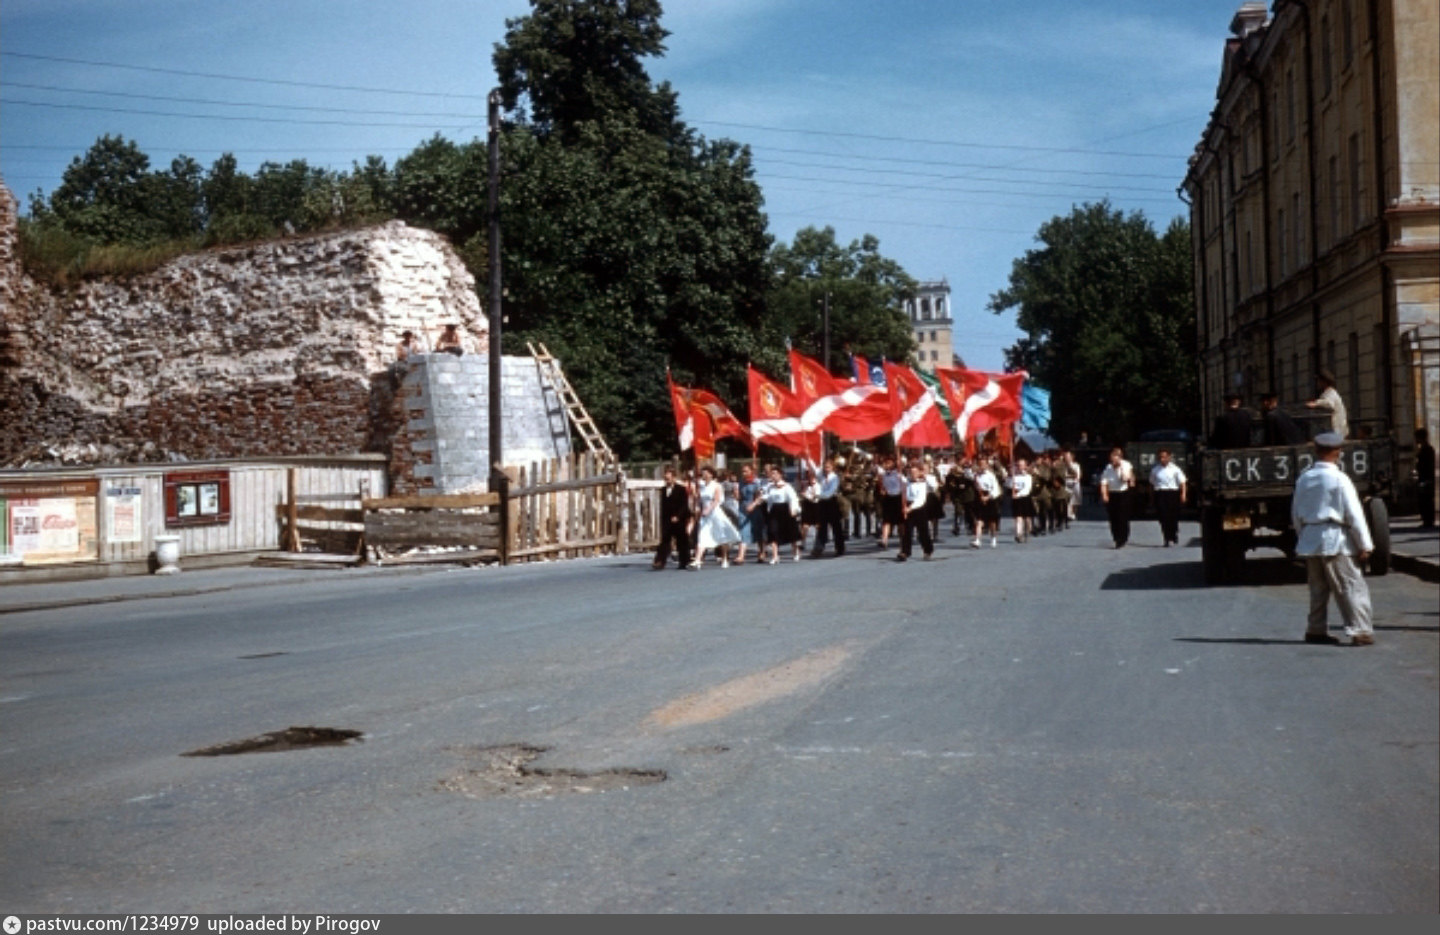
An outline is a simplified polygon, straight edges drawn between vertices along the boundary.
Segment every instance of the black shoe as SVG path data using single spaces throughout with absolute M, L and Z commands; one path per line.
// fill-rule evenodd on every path
M 908 555 L 902 553 L 896 555 L 894 561 L 899 562 L 904 562 L 908 560 Z
M 1304 642 L 1308 644 L 1339 645 L 1341 641 L 1337 637 L 1327 634 L 1313 634 L 1307 632 L 1304 636 Z

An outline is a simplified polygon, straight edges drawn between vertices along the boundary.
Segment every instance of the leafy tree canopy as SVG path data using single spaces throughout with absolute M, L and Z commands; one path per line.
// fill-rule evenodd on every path
M 916 283 L 898 263 L 879 254 L 879 239 L 868 235 L 843 247 L 837 242 L 834 229 L 809 227 L 798 231 L 792 244 L 777 244 L 769 255 L 773 278 L 759 364 L 770 373 L 784 373 L 784 343 L 787 337 L 798 350 L 819 359 L 823 356 L 822 303 L 829 294 L 829 326 L 832 370 L 843 369 L 846 351 L 872 359 L 909 360 L 915 348 L 912 329 L 901 303 L 914 295 Z
M 1074 439 L 1082 429 L 1108 440 L 1124 441 L 1149 428 L 1196 428 L 1198 421 L 1198 374 L 1192 303 L 1190 236 L 1188 222 L 1178 217 L 1161 237 L 1140 211 L 1126 216 L 1106 202 L 1078 207 L 1043 224 L 1036 238 L 1040 246 L 1014 261 L 1008 287 L 993 295 L 988 305 L 994 313 L 1017 309 L 1017 324 L 1027 335 L 1007 352 L 1007 365 L 1027 369 L 1035 381 L 1051 390 L 1052 435 L 1062 440 Z

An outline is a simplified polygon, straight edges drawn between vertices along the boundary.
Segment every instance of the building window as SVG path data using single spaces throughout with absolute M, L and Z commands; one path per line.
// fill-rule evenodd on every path
M 1286 107 L 1287 117 L 1287 139 L 1292 142 L 1295 140 L 1297 129 L 1297 112 L 1298 102 L 1293 68 L 1286 71 L 1286 85 L 1287 103 Z
M 1348 142 L 1348 158 L 1350 201 L 1350 222 L 1352 230 L 1358 227 L 1365 219 L 1363 195 L 1363 161 L 1360 136 L 1358 132 L 1350 135 Z
M 1328 161 L 1329 185 L 1329 241 L 1331 245 L 1337 243 L 1343 237 L 1342 221 L 1343 193 L 1339 165 L 1339 156 L 1331 155 Z
M 1332 39 L 1330 23 L 1328 16 L 1322 16 L 1320 28 L 1321 60 L 1321 90 L 1322 96 L 1327 96 L 1331 93 L 1333 78 L 1332 47 Z
M 1306 264 L 1305 241 L 1303 215 L 1301 208 L 1301 195 L 1297 192 L 1292 195 L 1292 220 L 1294 228 L 1293 236 L 1295 265 L 1297 269 L 1302 267 Z
M 939 357 L 938 351 L 932 350 L 930 353 L 930 357 L 931 361 L 938 361 Z
M 1358 414 L 1360 410 L 1360 389 L 1359 340 L 1358 333 L 1351 332 L 1348 339 L 1348 368 L 1347 377 L 1350 391 L 1349 410 Z
M 1298 400 L 1302 398 L 1301 374 L 1298 353 L 1292 353 L 1291 364 L 1291 378 L 1292 382 L 1291 395 L 1291 399 Z
M 1279 273 L 1282 278 L 1289 272 L 1288 238 L 1285 209 L 1281 208 L 1277 212 L 1276 230 L 1278 242 L 1278 265 Z
M 921 305 L 921 319 L 926 321 L 931 320 L 932 316 L 930 300 L 927 298 L 923 298 L 920 303 Z
M 1352 0 L 1344 0 L 1341 13 L 1342 59 L 1343 66 L 1348 69 L 1353 62 L 1354 52 L 1354 30 L 1353 26 L 1354 14 Z

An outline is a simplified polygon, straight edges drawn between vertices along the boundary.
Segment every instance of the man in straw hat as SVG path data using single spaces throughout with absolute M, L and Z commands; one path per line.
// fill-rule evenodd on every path
M 1339 640 L 1328 633 L 1327 612 L 1330 597 L 1334 597 L 1352 646 L 1368 646 L 1374 643 L 1370 594 L 1360 569 L 1374 547 L 1356 488 L 1338 466 L 1343 438 L 1334 432 L 1315 436 L 1316 462 L 1299 477 L 1292 499 L 1292 521 L 1298 536 L 1296 553 L 1305 558 L 1310 596 L 1308 623 L 1304 639 L 1306 643 L 1339 644 Z

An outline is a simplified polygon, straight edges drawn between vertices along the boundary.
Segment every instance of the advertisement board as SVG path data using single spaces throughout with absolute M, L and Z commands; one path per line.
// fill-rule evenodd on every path
M 12 482 L 0 484 L 0 500 L 4 505 L 5 547 L 9 555 L 18 557 L 26 564 L 42 564 L 97 560 L 99 547 L 97 505 L 99 483 L 95 480 L 74 481 Z

